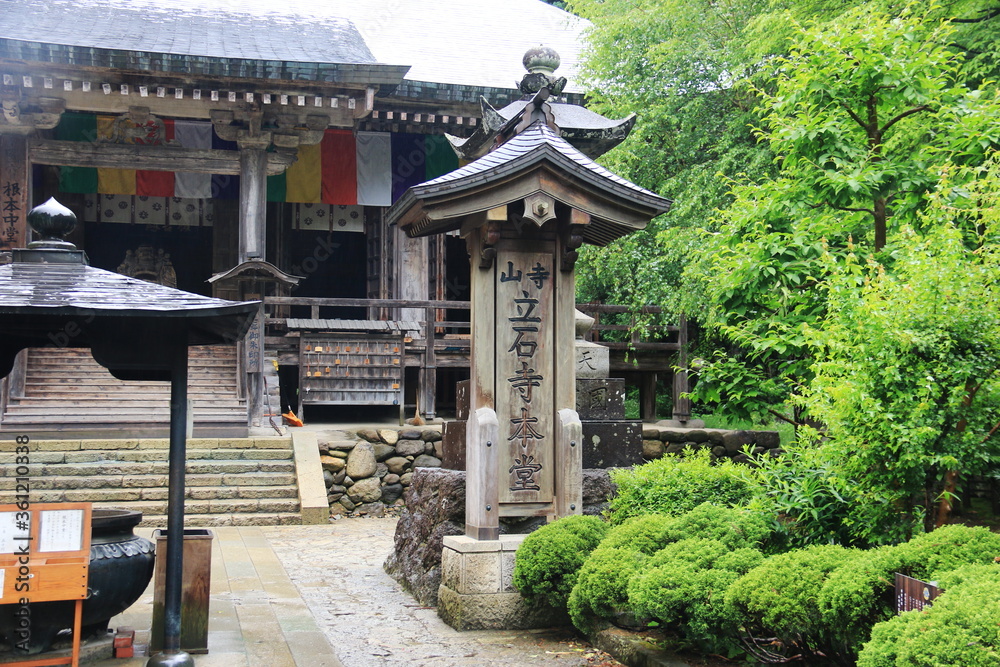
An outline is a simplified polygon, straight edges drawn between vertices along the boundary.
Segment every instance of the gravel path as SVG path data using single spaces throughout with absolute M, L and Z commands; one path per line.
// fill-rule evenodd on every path
M 456 632 L 439 619 L 434 608 L 419 606 L 381 567 L 392 548 L 396 518 L 347 518 L 322 526 L 276 526 L 263 529 L 270 544 L 345 667 L 473 667 L 506 667 L 542 665 L 556 667 L 610 667 L 620 665 L 565 630 Z

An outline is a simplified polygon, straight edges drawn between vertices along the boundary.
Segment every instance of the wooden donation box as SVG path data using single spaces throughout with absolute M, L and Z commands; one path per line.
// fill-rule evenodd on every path
M 27 642 L 31 631 L 31 603 L 76 600 L 73 630 L 73 649 L 71 658 L 42 658 L 7 664 L 27 666 L 78 664 L 83 600 L 87 597 L 88 572 L 90 557 L 91 507 L 90 503 L 56 503 L 52 504 L 32 504 L 23 509 L 16 505 L 0 505 L 0 604 L 17 606 L 20 613 L 17 630 L 12 642 L 16 648 L 19 641 Z

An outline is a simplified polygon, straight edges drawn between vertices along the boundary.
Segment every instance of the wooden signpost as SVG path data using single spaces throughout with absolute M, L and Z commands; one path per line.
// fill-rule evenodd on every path
M 87 595 L 92 509 L 90 503 L 48 503 L 29 506 L 0 505 L 0 604 L 17 605 L 18 627 L 10 641 L 15 647 L 29 641 L 31 632 L 30 604 L 39 602 L 60 601 L 75 601 L 72 657 L 34 659 L 7 664 L 22 667 L 38 667 L 52 665 L 70 664 L 75 667 L 79 664 L 82 605 Z

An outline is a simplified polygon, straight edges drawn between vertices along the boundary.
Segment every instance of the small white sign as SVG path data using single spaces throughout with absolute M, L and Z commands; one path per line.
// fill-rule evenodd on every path
M 8 554 L 21 552 L 23 545 L 28 544 L 27 539 L 30 534 L 30 514 L 25 512 L 0 512 L 0 553 Z M 22 514 L 22 519 L 18 520 L 18 514 Z
M 41 512 L 39 543 L 38 552 L 52 552 L 77 551 L 82 550 L 84 510 L 50 510 Z

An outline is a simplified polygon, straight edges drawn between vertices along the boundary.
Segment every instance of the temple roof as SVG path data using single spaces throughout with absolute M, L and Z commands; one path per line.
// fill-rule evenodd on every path
M 233 3 L 208 0 L 19 0 L 0 2 L 0 57 L 21 60 L 210 76 L 395 85 L 405 78 L 395 94 L 475 103 L 481 93 L 498 100 L 497 92 L 515 89 L 521 74 L 517 66 L 526 48 L 546 42 L 563 54 L 567 74 L 574 76 L 586 21 L 538 0 L 509 0 L 501 7 L 491 0 L 428 0 L 394 3 L 383 0 L 242 0 Z M 566 92 L 580 92 L 571 85 Z
M 502 198 L 482 197 L 480 211 L 512 202 L 530 194 L 525 188 L 540 190 L 534 182 L 519 188 L 510 185 L 516 177 L 543 165 L 554 167 L 560 179 L 575 178 L 578 191 L 612 204 L 589 211 L 587 202 L 581 197 L 563 203 L 578 207 L 592 215 L 591 223 L 581 232 L 585 241 L 597 245 L 604 245 L 623 235 L 641 228 L 653 217 L 669 209 L 671 202 L 607 170 L 575 148 L 543 122 L 538 119 L 524 130 L 478 160 L 442 176 L 411 188 L 389 210 L 387 217 L 390 224 L 399 224 L 411 236 L 420 236 L 459 229 L 462 223 L 461 218 L 453 215 L 437 215 L 432 207 L 436 199 L 454 201 L 457 195 L 466 193 L 471 201 L 475 192 L 481 192 L 493 186 L 504 185 Z M 606 211 L 619 208 L 623 216 L 613 220 Z M 559 192 L 548 192 L 559 201 Z
M 398 84 L 407 68 L 379 64 L 352 21 L 329 13 L 309 16 L 308 21 L 294 13 L 277 11 L 252 11 L 254 3 L 200 5 L 182 0 L 167 3 L 129 0 L 19 0 L 0 4 L 0 56 L 14 59 L 85 66 L 179 73 L 190 75 L 337 82 Z

